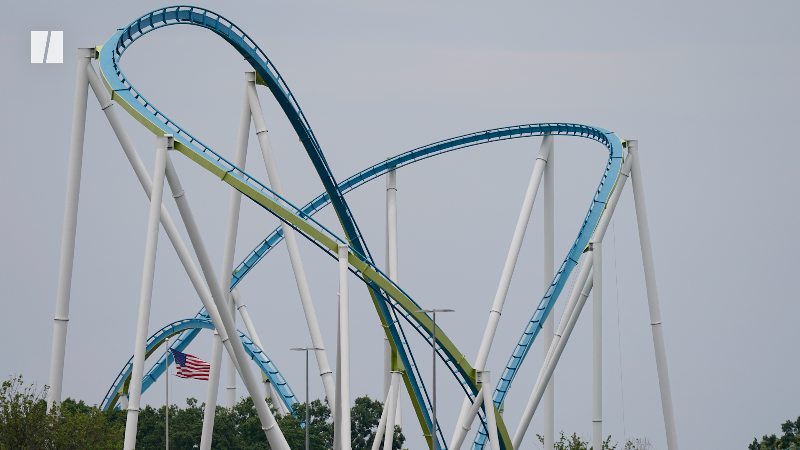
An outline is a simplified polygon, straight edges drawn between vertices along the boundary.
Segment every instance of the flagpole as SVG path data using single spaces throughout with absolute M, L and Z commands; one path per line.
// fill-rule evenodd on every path
M 166 450 L 169 450 L 169 439 L 168 422 L 169 416 L 168 412 L 169 402 L 169 338 L 167 338 L 165 342 L 165 368 L 166 392 L 165 415 L 165 422 L 166 444 Z

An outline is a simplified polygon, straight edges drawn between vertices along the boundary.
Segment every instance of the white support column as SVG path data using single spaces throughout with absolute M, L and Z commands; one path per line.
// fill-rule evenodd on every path
M 396 408 L 390 408 L 390 404 L 397 396 L 393 394 L 392 384 L 390 381 L 390 388 L 385 398 L 381 416 L 372 446 L 372 450 L 379 450 L 385 439 L 385 434 L 386 426 L 389 416 L 390 409 L 396 412 Z M 394 373 L 398 374 L 398 389 L 399 387 L 399 380 L 401 377 L 401 372 L 392 372 L 392 383 L 394 380 Z
M 217 306 L 217 296 L 212 296 L 212 292 L 206 286 L 188 250 L 163 204 L 161 204 L 161 218 L 162 224 L 180 259 L 191 281 L 210 317 L 228 354 L 234 353 L 235 347 L 228 338 L 222 315 Z M 91 66 L 87 66 L 89 81 L 108 119 L 146 194 L 150 197 L 152 189 L 152 182 L 141 160 L 107 96 L 104 87 Z M 189 233 L 193 246 L 202 250 L 202 255 L 198 250 L 197 254 L 202 266 L 206 265 L 203 270 L 207 282 L 222 294 L 217 280 L 213 279 L 213 268 L 207 255 L 180 183 L 168 155 L 167 160 L 167 178 L 170 179 L 170 171 L 174 174 L 174 185 L 170 185 L 177 204 L 185 209 L 180 213 L 185 223 L 189 219 L 194 231 Z M 266 430 L 268 439 L 275 444 L 276 449 L 288 449 L 288 445 L 283 445 L 286 441 L 278 428 L 274 426 Z M 270 411 L 268 419 L 264 415 L 258 400 L 255 400 L 262 426 L 272 418 L 272 424 L 276 425 Z M 242 344 L 241 355 L 247 358 Z M 241 345 L 241 340 L 235 339 L 234 341 Z M 264 409 L 268 410 L 264 401 Z
M 68 325 L 71 288 L 80 188 L 88 90 L 87 70 L 94 55 L 94 49 L 78 48 L 77 68 L 70 147 L 65 206 L 62 234 L 62 242 L 57 293 L 49 382 L 50 387 L 47 406 L 48 412 L 54 405 L 59 406 L 61 401 L 66 339 Z
M 543 252 L 543 295 L 546 293 L 555 276 L 554 225 L 554 145 L 552 145 L 543 177 L 543 229 L 544 233 Z M 554 412 L 555 407 L 554 394 L 554 374 L 548 383 L 543 396 L 543 426 L 544 450 L 554 450 L 555 435 Z M 541 331 L 543 346 L 543 357 L 546 357 L 554 337 L 554 314 L 550 314 L 546 320 Z
M 341 409 L 338 403 L 342 395 L 342 343 L 340 326 L 341 324 L 341 313 L 342 315 L 341 305 L 338 305 L 337 312 L 337 331 L 336 354 L 335 394 L 335 400 L 332 404 L 332 412 L 334 427 L 333 446 L 333 450 L 341 450 L 341 442 L 340 438 L 341 434 L 339 430 L 342 419 Z
M 553 140 L 553 136 L 544 136 L 535 162 L 533 171 L 515 230 L 496 294 L 493 303 L 477 357 L 474 366 L 475 370 L 482 371 L 485 367 L 509 287 L 530 217 L 534 202 L 547 161 Z M 463 424 L 464 418 L 470 406 L 470 400 L 465 397 L 456 427 L 456 432 L 459 426 Z
M 241 296 L 241 295 L 235 287 L 231 292 L 231 297 L 245 325 L 247 331 L 252 341 L 263 351 L 264 347 L 259 337 Z
M 390 205 L 393 199 L 396 199 L 396 178 L 395 181 L 395 189 L 390 189 L 390 180 L 387 173 L 386 180 L 386 200 L 385 231 L 386 235 L 385 242 L 385 262 L 384 269 L 386 274 L 390 276 L 390 252 L 389 245 L 390 240 L 389 233 L 389 219 Z M 385 329 L 384 330 L 384 341 L 383 376 L 384 398 L 388 395 L 391 383 L 392 359 L 392 351 L 390 341 Z
M 467 411 L 462 424 L 457 427 L 452 440 L 448 449 L 451 450 L 458 450 L 460 449 L 473 421 L 477 415 L 481 405 L 483 404 L 484 396 L 486 389 L 491 389 L 491 387 L 486 388 L 481 386 L 477 395 Z
M 483 401 L 486 418 L 488 439 L 490 443 L 491 450 L 500 450 L 500 445 L 498 435 L 495 412 L 495 408 L 491 394 L 492 391 L 490 383 L 490 371 L 482 371 L 481 378 L 482 387 L 487 389 L 481 389 L 483 397 Z
M 212 296 L 222 322 L 222 328 L 228 335 L 235 338 L 222 340 L 228 352 L 236 357 L 236 362 L 243 361 L 237 368 L 247 390 L 253 401 L 264 431 L 271 447 L 276 450 L 289 450 L 289 446 L 264 398 L 260 396 L 258 382 L 249 365 L 244 363 L 248 358 L 229 311 L 226 307 L 223 291 L 215 275 L 212 263 L 206 249 L 177 174 L 168 156 L 166 170 L 167 178 L 186 228 Z
M 654 267 L 651 243 L 639 157 L 637 140 L 627 140 L 629 155 L 633 157 L 631 170 L 634 198 L 642 256 L 654 346 L 665 427 L 668 450 L 678 450 L 677 433 L 675 423 L 662 325 Z
M 232 409 L 236 403 L 236 378 L 237 380 L 236 371 L 236 364 L 229 354 L 226 366 L 226 378 L 227 382 L 226 387 L 226 405 L 228 409 Z M 232 301 L 228 300 L 229 311 L 235 326 L 236 318 L 234 305 Z M 223 290 L 225 293 L 227 290 Z
M 602 242 L 593 242 L 593 289 L 592 293 L 593 317 L 593 374 L 592 381 L 593 391 L 592 414 L 592 440 L 594 449 L 601 449 L 603 440 L 602 423 Z
M 173 140 L 172 135 L 156 137 L 157 147 L 153 183 L 153 188 L 150 203 L 140 300 L 130 385 L 129 391 L 130 395 L 126 424 L 124 442 L 124 450 L 131 450 L 135 448 L 142 387 L 142 379 L 146 354 L 146 343 L 147 339 L 156 259 L 162 198 L 164 187 L 164 178 L 167 154 L 167 150 L 173 146 Z
M 293 228 L 282 222 L 281 226 L 294 273 L 313 346 L 320 350 L 315 350 L 315 354 L 326 395 L 330 404 L 335 404 L 334 382 L 318 321 L 299 250 L 296 235 Z M 268 132 L 255 86 L 255 75 L 252 71 L 247 73 L 252 77 L 248 82 L 248 89 L 250 108 L 259 142 L 272 190 L 280 196 L 284 195 L 281 182 L 269 139 Z
M 236 317 L 234 303 L 230 296 L 229 288 L 233 269 L 233 261 L 238 231 L 238 227 L 242 193 L 231 187 L 227 228 L 224 248 L 220 282 L 235 325 Z M 248 95 L 247 77 L 246 75 L 240 118 L 240 125 L 237 140 L 237 149 L 235 155 L 234 163 L 240 170 L 245 170 L 251 118 Z M 232 358 L 227 359 L 227 406 L 230 410 L 236 405 L 236 370 Z
M 544 362 L 535 386 L 528 403 L 524 411 L 518 428 L 513 439 L 513 449 L 519 449 L 522 440 L 529 426 L 533 416 L 542 398 L 545 388 L 551 377 L 574 327 L 592 287 L 592 281 L 590 274 L 592 263 L 592 249 L 591 244 L 586 254 L 584 264 L 578 276 L 568 304 L 547 356 Z
M 238 291 L 235 287 L 231 292 L 231 297 L 245 325 L 248 334 L 253 342 L 264 352 L 264 347 L 259 337 L 245 305 Z M 282 414 L 282 412 L 280 396 L 273 392 L 273 388 L 271 383 L 264 373 L 262 373 L 262 380 L 264 391 L 264 397 L 272 400 L 272 406 L 277 409 L 278 413 Z
M 392 371 L 392 381 L 389 396 L 389 401 L 384 406 L 384 408 L 388 408 L 388 413 L 384 431 L 383 450 L 392 450 L 397 407 L 396 406 L 401 376 L 401 372 L 397 371 Z M 378 434 L 376 434 L 376 443 L 378 440 Z M 377 450 L 375 445 L 373 445 L 373 450 Z
M 383 364 L 384 372 L 384 398 L 388 393 L 390 388 L 391 382 L 391 364 L 392 354 L 391 345 L 389 341 L 388 337 L 385 336 L 385 331 L 382 330 L 384 336 L 384 354 Z
M 351 450 L 351 421 L 350 390 L 350 342 L 349 309 L 348 260 L 348 245 L 340 243 L 338 248 L 339 266 L 339 273 L 338 344 L 340 359 L 337 363 L 337 384 L 338 390 L 336 400 L 339 423 L 335 423 L 336 431 L 335 441 L 338 441 L 340 450 Z
M 216 329 L 213 335 L 212 350 L 210 364 L 210 371 L 208 380 L 205 406 L 202 431 L 201 435 L 200 450 L 210 450 L 213 437 L 213 431 L 218 393 L 221 368 L 222 352 L 222 344 L 219 333 Z
M 397 173 L 395 169 L 386 174 L 386 203 L 387 207 L 386 222 L 386 232 L 387 230 L 386 243 L 387 250 L 386 257 L 386 264 L 387 274 L 392 281 L 398 283 L 399 262 L 398 249 L 397 212 Z M 397 409 L 395 420 L 396 425 L 402 427 L 402 384 L 398 390 Z M 391 371 L 391 345 L 386 337 L 384 348 L 384 352 L 388 351 L 390 355 L 384 355 L 385 371 L 388 360 L 388 371 Z M 390 373 L 385 372 L 384 379 L 385 384 Z
M 152 181 L 133 144 L 124 128 L 104 87 L 91 65 L 87 65 L 86 69 L 90 85 L 108 120 L 146 195 L 150 198 L 152 190 Z M 222 323 L 216 306 L 206 285 L 173 221 L 166 208 L 162 202 L 161 211 L 161 223 L 181 262 L 184 267 L 191 282 L 215 326 L 219 331 Z M 227 336 L 222 330 L 221 336 Z

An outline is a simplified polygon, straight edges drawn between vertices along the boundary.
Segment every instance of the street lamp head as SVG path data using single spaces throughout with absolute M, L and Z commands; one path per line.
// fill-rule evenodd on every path
M 300 351 L 319 350 L 325 350 L 322 348 L 311 347 L 307 347 L 305 348 L 290 348 L 290 350 L 295 351 Z
M 451 309 L 424 309 L 420 310 L 412 311 L 415 313 L 431 313 L 450 312 L 455 312 L 455 310 Z

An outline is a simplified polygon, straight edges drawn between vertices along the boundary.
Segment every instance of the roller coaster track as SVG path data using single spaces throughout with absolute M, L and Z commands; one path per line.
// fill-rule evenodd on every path
M 214 326 L 204 310 L 192 318 L 174 322 L 164 327 L 152 335 L 147 342 L 146 351 L 147 357 L 157 350 L 166 339 L 179 334 L 177 341 L 169 347 L 179 351 L 184 350 L 202 329 L 214 330 Z M 261 348 L 256 345 L 245 333 L 239 330 L 239 335 L 247 353 L 269 379 L 280 396 L 288 411 L 293 412 L 293 405 L 299 402 L 292 390 L 275 365 Z M 132 356 L 115 380 L 101 404 L 101 409 L 106 410 L 114 407 L 122 394 L 128 391 L 132 367 Z M 166 370 L 166 355 L 162 355 L 157 362 L 143 378 L 142 392 L 146 391 Z M 174 362 L 170 353 L 169 361 Z
M 598 188 L 574 244 L 525 330 L 511 357 L 494 395 L 495 410 L 502 449 L 511 450 L 511 442 L 497 408 L 501 404 L 520 365 L 589 240 L 615 184 L 607 182 L 609 176 L 616 181 L 622 161 L 622 143 L 614 134 L 600 128 L 570 124 L 539 124 L 493 130 L 463 136 L 407 152 L 364 171 L 346 181 L 343 188 L 336 183 L 319 145 L 295 98 L 275 67 L 260 48 L 240 29 L 226 19 L 206 9 L 187 6 L 177 6 L 156 10 L 137 19 L 115 33 L 100 50 L 99 56 L 102 79 L 114 100 L 143 125 L 157 135 L 173 134 L 175 142 L 174 148 L 254 201 L 299 232 L 331 257 L 337 258 L 338 244 L 344 241 L 313 219 L 311 215 L 327 203 L 332 204 L 344 231 L 350 248 L 348 259 L 351 271 L 367 285 L 392 346 L 398 353 L 404 369 L 403 378 L 429 445 L 433 448 L 429 398 L 398 316 L 402 317 L 431 343 L 471 400 L 477 392 L 474 370 L 443 331 L 437 329 L 435 343 L 431 342 L 432 321 L 427 315 L 412 312 L 422 308 L 375 266 L 366 244 L 344 198 L 344 193 L 378 176 L 388 168 L 401 166 L 455 149 L 509 138 L 558 134 L 577 136 L 597 140 L 609 150 L 609 157 Z M 234 47 L 252 66 L 276 99 L 298 135 L 325 188 L 325 194 L 312 202 L 309 212 L 295 206 L 203 144 L 159 111 L 138 92 L 123 74 L 119 65 L 120 57 L 130 45 L 145 34 L 169 25 L 193 25 L 213 31 Z M 438 424 L 435 428 L 439 448 L 446 449 L 445 441 Z M 250 254 L 247 272 L 264 255 Z M 244 274 L 232 281 L 238 284 Z

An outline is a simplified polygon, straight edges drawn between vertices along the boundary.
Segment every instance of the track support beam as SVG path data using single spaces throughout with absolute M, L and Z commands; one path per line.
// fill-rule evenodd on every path
M 73 106 L 73 117 L 68 168 L 65 208 L 62 232 L 62 243 L 60 259 L 54 328 L 49 379 L 49 390 L 47 406 L 48 411 L 54 406 L 60 405 L 63 385 L 63 376 L 71 290 L 81 177 L 88 91 L 87 68 L 91 68 L 91 60 L 95 54 L 95 50 L 90 48 L 78 48 L 75 92 Z
M 393 282 L 398 283 L 399 262 L 398 251 L 397 201 L 397 170 L 392 170 L 386 174 L 386 273 Z M 384 387 L 385 393 L 388 393 L 390 374 L 393 369 L 392 365 L 392 361 L 396 361 L 400 358 L 392 348 L 386 335 L 384 343 Z M 402 384 L 398 390 L 397 409 L 395 420 L 395 425 L 402 427 Z
M 153 176 L 153 187 L 151 196 L 147 232 L 139 309 L 129 392 L 130 396 L 124 438 L 124 450 L 131 450 L 135 448 L 142 387 L 142 379 L 146 354 L 146 343 L 147 339 L 155 270 L 161 208 L 162 202 L 167 154 L 167 150 L 172 148 L 173 144 L 172 135 L 156 137 L 157 147 L 155 165 Z
M 555 174 L 554 159 L 554 144 L 552 144 L 543 177 L 543 229 L 544 233 L 543 246 L 543 295 L 546 295 L 550 285 L 555 276 L 554 223 L 554 178 Z M 554 387 L 555 381 L 553 375 L 548 383 L 543 396 L 543 426 L 544 450 L 554 450 L 555 434 L 555 425 L 554 421 L 555 409 Z M 550 314 L 543 324 L 542 332 L 543 350 L 543 359 L 546 357 L 554 337 L 554 315 Z
M 535 200 L 553 141 L 553 137 L 548 135 L 543 137 L 539 152 L 536 158 L 533 171 L 514 233 L 500 281 L 493 303 L 474 367 L 475 371 L 482 371 L 485 367 L 491 347 L 497 328 L 519 254 Z M 465 416 L 470 406 L 469 398 L 465 397 L 456 427 L 456 433 L 461 425 L 465 425 Z
M 326 395 L 330 404 L 335 404 L 335 389 L 333 376 L 329 363 L 306 275 L 300 254 L 295 231 L 292 227 L 281 221 L 282 229 L 305 315 L 313 347 L 317 349 L 315 354 Z M 284 194 L 281 181 L 269 138 L 268 132 L 255 85 L 255 72 L 247 72 L 248 77 L 246 82 L 249 98 L 250 110 L 267 172 L 271 188 L 276 193 L 283 198 Z
M 234 339 L 226 339 L 223 343 L 230 354 L 234 354 L 235 362 L 243 361 L 237 365 L 237 369 L 254 404 L 271 449 L 289 450 L 289 446 L 264 398 L 260 395 L 258 382 L 247 362 L 248 358 L 241 340 L 237 338 L 238 333 L 233 322 L 233 318 L 226 307 L 224 294 L 218 280 L 215 276 L 212 264 L 187 200 L 186 196 L 172 162 L 168 156 L 166 173 L 168 181 L 182 218 L 185 225 L 210 291 L 222 322 L 222 327 L 228 337 L 234 336 Z
M 335 414 L 335 420 L 334 449 L 339 450 L 351 450 L 351 420 L 350 389 L 350 337 L 349 314 L 348 255 L 349 245 L 339 243 L 338 249 L 339 287 L 338 315 L 337 364 Z
M 632 162 L 631 172 L 635 205 L 647 294 L 653 340 L 665 427 L 668 450 L 678 450 L 678 445 L 667 363 L 660 310 L 651 243 L 639 157 L 637 140 L 628 140 L 627 143 Z

